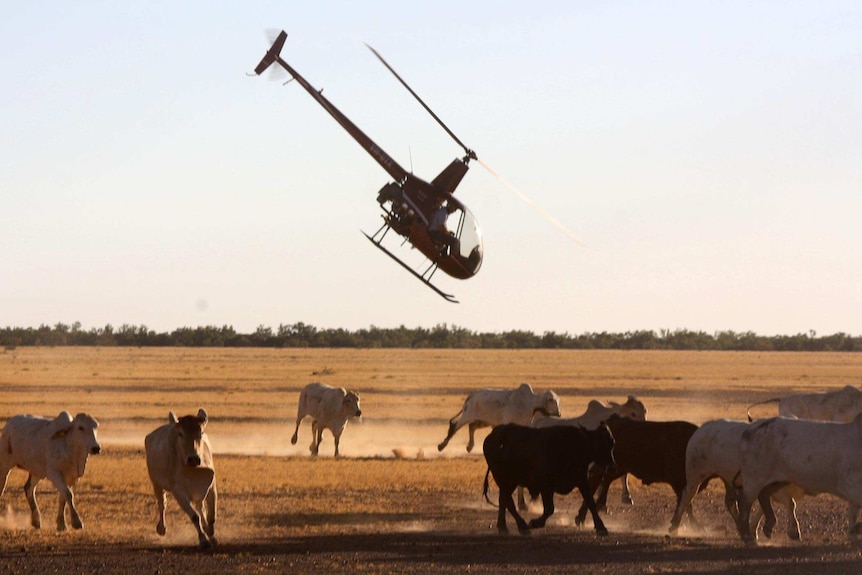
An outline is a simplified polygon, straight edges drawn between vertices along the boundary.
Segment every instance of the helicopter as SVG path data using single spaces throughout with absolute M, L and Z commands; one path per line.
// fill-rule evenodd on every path
M 454 296 L 441 290 L 431 281 L 437 269 L 454 278 L 465 279 L 475 276 L 481 268 L 484 250 L 481 228 L 469 209 L 453 195 L 469 168 L 469 161 L 478 159 L 476 153 L 461 142 L 455 135 L 395 71 L 373 47 L 366 45 L 384 65 L 463 149 L 464 156 L 455 159 L 429 182 L 422 179 L 407 171 L 342 113 L 326 98 L 280 56 L 288 34 L 282 30 L 253 72 L 259 76 L 273 64 L 278 64 L 296 81 L 346 130 L 393 179 L 378 191 L 377 200 L 382 210 L 383 225 L 372 235 L 362 232 L 372 243 L 448 302 L 458 303 Z M 390 231 L 402 237 L 427 258 L 427 266 L 421 274 L 380 243 Z

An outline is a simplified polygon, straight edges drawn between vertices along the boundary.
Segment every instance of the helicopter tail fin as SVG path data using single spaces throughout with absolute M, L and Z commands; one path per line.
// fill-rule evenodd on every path
M 279 58 L 282 49 L 287 37 L 286 31 L 282 30 L 277 37 L 270 48 L 255 69 L 255 74 L 259 75 L 262 73 Z

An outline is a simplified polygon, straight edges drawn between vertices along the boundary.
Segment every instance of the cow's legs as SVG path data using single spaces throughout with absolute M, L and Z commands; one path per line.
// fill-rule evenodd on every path
M 165 502 L 166 492 L 154 483 L 153 486 L 154 493 L 157 503 L 158 522 L 157 523 L 156 530 L 158 535 L 163 536 L 166 534 L 165 514 L 166 500 Z
M 217 541 L 214 535 L 217 510 L 217 494 L 215 482 L 214 481 L 206 497 L 206 529 L 205 529 L 210 541 L 215 545 Z
M 475 444 L 474 438 L 475 430 L 484 427 L 488 426 L 482 422 L 474 421 L 470 423 L 468 428 L 469 432 L 469 438 L 468 443 L 466 447 L 467 452 L 471 452 Z
M 620 478 L 622 491 L 621 496 L 621 503 L 629 505 L 633 505 L 633 501 L 631 495 L 629 487 L 628 478 L 628 474 L 625 474 Z
M 335 456 L 337 459 L 340 455 L 339 450 L 340 439 L 341 435 L 341 430 L 337 431 L 339 432 L 333 432 L 334 441 L 335 447 Z
M 749 545 L 754 544 L 755 540 L 751 531 L 750 524 L 751 508 L 760 491 L 759 486 L 753 486 L 750 481 L 745 483 L 738 501 L 739 513 L 737 524 L 737 529 L 742 541 Z
M 4 494 L 8 479 L 8 475 L 11 471 L 12 467 L 7 467 L 6 461 L 2 461 L 2 454 L 0 454 L 0 498 Z
M 309 450 L 312 456 L 318 455 L 319 446 L 321 439 L 322 433 L 318 434 L 318 425 L 317 420 L 312 420 L 312 440 L 310 445 Z
M 297 443 L 298 439 L 298 433 L 300 426 L 301 423 L 304 417 L 304 415 L 302 416 L 297 416 L 295 429 L 294 433 L 291 438 L 291 444 L 294 445 Z
M 200 516 L 191 503 L 190 499 L 185 494 L 179 493 L 174 493 L 174 496 L 181 509 L 187 514 L 198 533 L 200 548 L 210 548 L 213 544 L 205 533 L 202 528 L 202 522 Z
M 555 512 L 554 499 L 554 492 L 552 488 L 541 492 L 543 504 L 543 512 L 541 516 L 530 520 L 529 525 L 530 528 L 541 528 L 545 526 L 547 519 Z
M 691 505 L 691 502 L 698 491 L 701 483 L 699 477 L 696 481 L 693 476 L 687 483 L 678 502 L 670 524 L 669 533 L 676 536 L 684 511 Z
M 599 488 L 606 488 L 606 486 L 617 477 L 610 478 L 606 484 L 604 480 L 605 473 L 603 469 L 597 466 L 593 466 L 587 472 L 587 478 L 585 482 L 589 490 L 590 496 L 589 500 L 595 505 L 595 500 L 593 496 Z M 575 519 L 576 526 L 584 525 L 587 512 L 590 509 L 585 496 L 581 505 Z M 605 494 L 603 493 L 600 498 Z
M 41 517 L 35 497 L 35 489 L 38 481 L 34 481 L 32 475 L 29 475 L 27 481 L 24 486 L 24 492 L 31 510 L 31 526 L 39 530 L 41 527 Z
M 593 498 L 592 493 L 593 491 L 588 481 L 582 481 L 578 486 L 585 504 L 591 513 L 596 533 L 601 536 L 607 536 L 608 532 L 600 517 L 596 503 Z
M 523 512 L 529 511 L 529 506 L 526 502 L 525 495 L 524 496 L 525 490 L 523 486 L 519 486 L 517 489 L 518 497 L 518 509 Z
M 70 487 L 66 485 L 65 480 L 59 471 L 54 471 L 48 474 L 48 478 L 56 488 L 61 499 L 60 506 L 60 511 L 57 518 L 57 531 L 65 531 L 66 525 L 64 510 L 65 505 L 68 504 L 70 511 L 72 527 L 75 529 L 83 529 L 83 524 L 75 505 L 73 492 Z
M 461 421 L 461 417 L 463 413 L 463 410 L 458 412 L 454 417 L 450 419 L 448 432 L 446 437 L 438 446 L 438 451 L 442 451 L 448 444 L 450 440 L 458 430 L 467 422 Z
M 690 523 L 693 527 L 699 531 L 704 531 L 703 526 L 698 522 L 693 513 L 693 510 L 690 499 L 689 502 L 683 507 L 685 515 L 687 516 Z M 682 496 L 686 485 L 673 485 L 672 488 L 673 488 L 677 498 L 677 507 L 681 506 Z
M 607 513 L 607 495 L 610 485 L 615 478 L 600 478 L 600 485 L 598 493 L 599 493 L 598 498 L 595 499 L 595 503 L 597 507 Z M 597 490 L 593 490 L 594 494 Z
M 755 524 L 754 537 L 757 538 L 757 533 L 760 528 L 767 538 L 771 538 L 777 519 L 771 503 L 770 496 L 765 489 L 758 496 L 760 510 L 753 509 L 753 523 Z
M 794 498 L 788 494 L 784 493 L 779 493 L 776 500 L 780 501 L 786 506 L 788 514 L 787 536 L 792 540 L 800 540 L 801 536 L 800 529 L 796 512 L 796 502 Z
M 505 522 L 505 512 L 508 511 L 514 519 L 521 534 L 529 534 L 529 527 L 521 515 L 517 512 L 512 495 L 516 486 L 506 487 L 499 486 L 499 497 L 498 502 L 499 506 L 497 527 L 499 533 L 507 533 L 508 531 Z

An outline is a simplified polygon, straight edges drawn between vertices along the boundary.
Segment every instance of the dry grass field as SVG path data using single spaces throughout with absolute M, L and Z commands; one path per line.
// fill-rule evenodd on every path
M 619 574 L 638 573 L 859 573 L 862 569 L 862 548 L 847 541 L 844 504 L 828 496 L 804 499 L 799 508 L 803 542 L 791 542 L 781 533 L 755 549 L 742 546 L 722 505 L 723 493 L 717 482 L 695 500 L 695 512 L 708 528 L 706 533 L 688 531 L 676 539 L 665 536 L 675 500 L 669 486 L 632 484 L 635 506 L 623 507 L 613 486 L 606 520 L 611 536 L 598 540 L 590 529 L 578 529 L 570 522 L 581 497 L 561 497 L 548 528 L 528 536 L 499 537 L 493 527 L 497 512 L 480 497 L 485 468 L 480 443 L 474 454 L 465 454 L 466 429 L 459 432 L 442 455 L 435 448 L 469 390 L 486 387 L 515 387 L 521 382 L 558 391 L 564 416 L 581 414 L 590 398 L 621 401 L 631 393 L 645 402 L 650 420 L 683 419 L 699 424 L 716 417 L 744 418 L 748 404 L 784 394 L 862 384 L 862 354 L 562 351 L 53 348 L 19 348 L 0 351 L 0 424 L 19 412 L 54 416 L 62 410 L 90 413 L 99 420 L 103 454 L 92 457 L 75 494 L 86 528 L 77 532 L 55 533 L 56 493 L 46 480 L 38 491 L 45 529 L 33 531 L 22 489 L 27 475 L 14 469 L 0 504 L 0 573 L 164 573 L 193 572 L 546 573 L 564 571 Z M 143 455 L 143 436 L 167 420 L 168 412 L 195 413 L 202 406 L 210 413 L 208 432 L 215 454 L 220 502 L 216 533 L 221 543 L 212 551 L 198 552 L 194 530 L 169 497 L 167 537 L 155 534 L 155 508 Z M 334 460 L 331 434 L 325 433 L 320 458 L 309 458 L 310 423 L 302 424 L 298 445 L 290 444 L 299 389 L 314 380 L 359 391 L 364 421 L 350 423 L 342 439 L 342 458 Z M 757 408 L 756 415 L 773 415 L 773 405 Z

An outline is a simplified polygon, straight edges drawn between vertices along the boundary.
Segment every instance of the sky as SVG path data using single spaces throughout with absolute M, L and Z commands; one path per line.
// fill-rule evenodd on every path
M 322 328 L 411 327 L 445 324 L 483 332 L 520 331 L 574 333 L 645 330 L 752 331 L 760 335 L 862 333 L 862 5 L 855 1 L 597 2 L 574 1 L 296 2 L 69 2 L 37 0 L 5 6 L 0 23 L 0 327 L 80 322 L 84 328 L 129 324 L 166 332 L 184 326 L 231 325 L 240 332 L 301 322 Z M 360 232 L 373 233 L 382 224 L 376 195 L 389 176 L 295 81 L 250 75 L 279 29 L 289 33 L 282 57 L 404 167 L 428 181 L 463 152 L 363 45 L 373 45 L 477 157 L 581 239 L 576 243 L 475 161 L 456 193 L 482 225 L 485 254 L 482 270 L 470 280 L 456 280 L 438 272 L 433 281 L 462 303 L 448 304 L 371 245 Z M 395 244 L 400 256 L 417 263 L 415 250 Z

